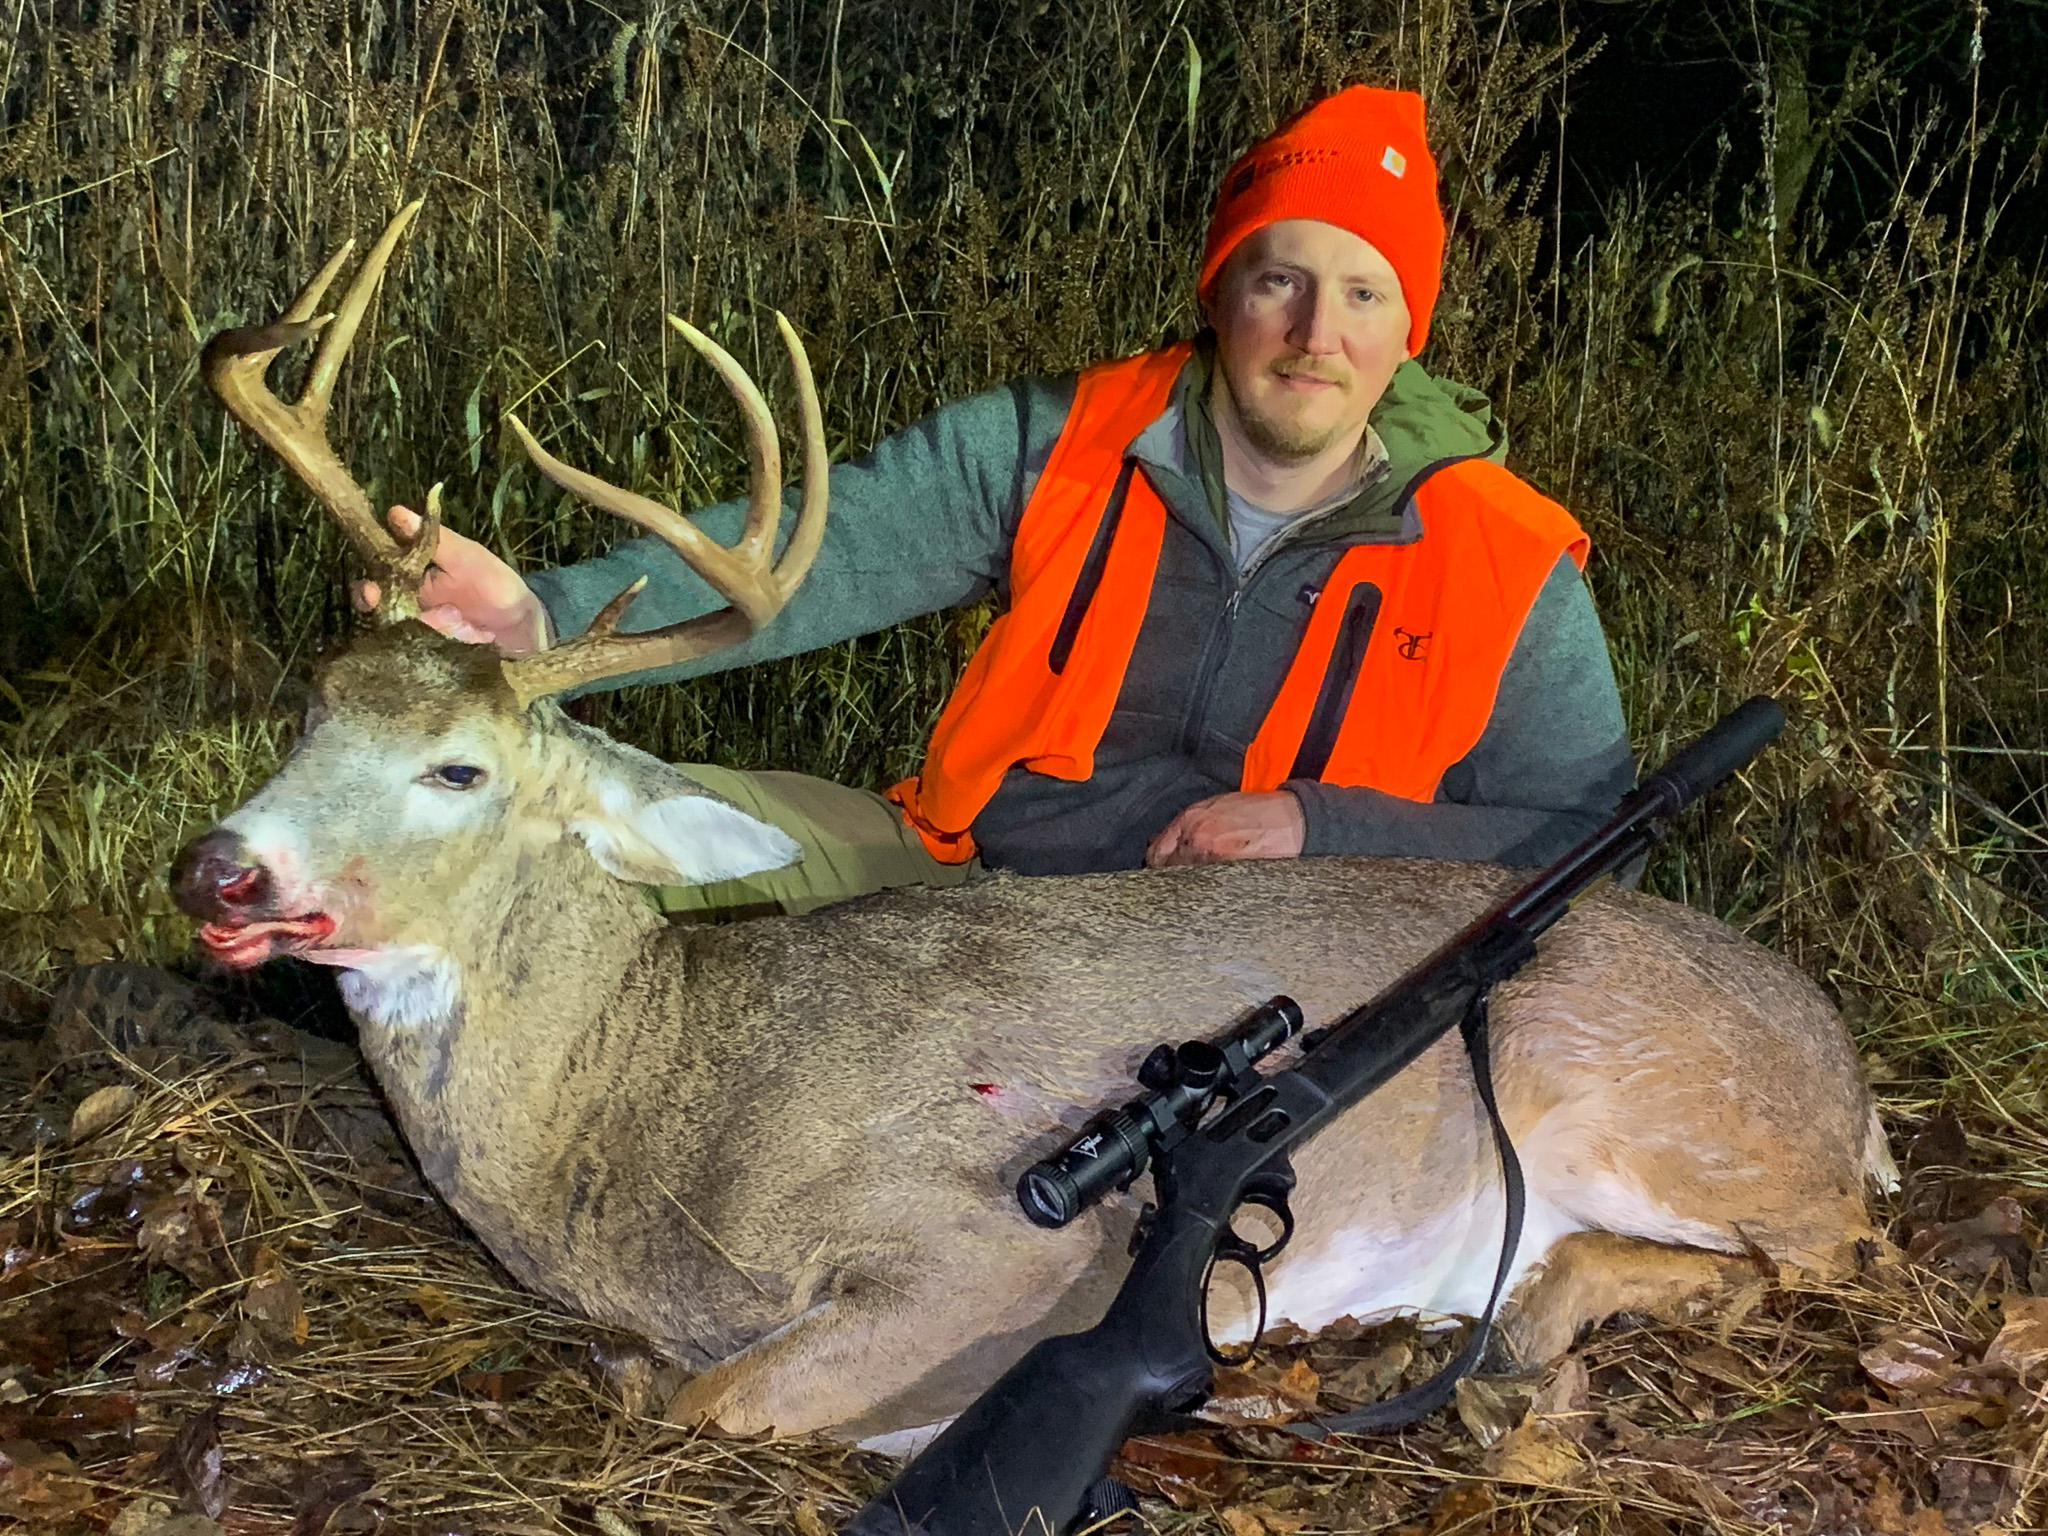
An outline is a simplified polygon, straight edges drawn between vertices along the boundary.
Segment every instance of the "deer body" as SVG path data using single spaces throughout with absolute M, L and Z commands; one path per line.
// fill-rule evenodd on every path
M 1217 1033 L 1278 991 L 1296 997 L 1314 1028 L 1367 1000 L 1516 883 L 1509 871 L 1411 861 L 1297 860 L 892 891 L 801 917 L 671 929 L 630 883 L 712 882 L 790 863 L 797 846 L 662 763 L 571 721 L 548 696 L 582 679 L 696 655 L 771 617 L 815 549 L 824 514 L 822 426 L 794 340 L 810 451 L 803 515 L 771 570 L 778 497 L 772 425 L 752 395 L 757 494 L 740 547 L 707 556 L 682 518 L 536 455 L 549 474 L 666 536 L 734 601 L 732 610 L 643 635 L 615 632 L 625 593 L 585 638 L 516 660 L 396 621 L 325 664 L 299 746 L 269 785 L 181 855 L 172 880 L 214 958 L 238 967 L 288 952 L 338 967 L 366 1052 L 429 1179 L 520 1280 L 701 1368 L 670 1411 L 737 1431 L 890 1433 L 954 1413 L 1040 1335 L 1092 1322 L 1117 1280 L 1133 1202 L 1115 1202 L 1054 1233 L 1028 1225 L 1010 1194 L 1016 1173 L 1130 1092 L 1135 1065 L 1155 1042 Z M 1829 1270 L 1870 1234 L 1861 1186 L 1891 1169 L 1847 1033 L 1817 988 L 1784 962 L 1709 918 L 1646 897 L 1610 892 L 1583 901 L 1492 1004 L 1495 1083 L 1530 1182 L 1509 1339 L 1528 1358 L 1561 1351 L 1583 1321 L 1695 1291 L 1755 1252 Z M 1443 1041 L 1297 1156 L 1296 1237 L 1271 1273 L 1271 1319 L 1314 1329 L 1344 1315 L 1475 1313 L 1487 1297 L 1501 1228 L 1500 1178 L 1459 1045 Z M 346 299 L 300 407 L 282 407 L 260 383 L 278 346 L 307 330 L 333 263 L 278 327 L 216 338 L 206 371 L 237 414 L 307 473 L 405 613 L 424 553 L 395 547 L 323 442 L 308 448 L 344 345 L 407 211 Z M 1223 1309 L 1223 1337 L 1253 1326 Z
M 735 1430 L 887 1432 L 951 1413 L 1032 1340 L 1099 1307 L 1131 1216 L 1128 1202 L 1053 1233 L 1028 1225 L 1009 1192 L 1016 1174 L 1097 1110 L 1128 1095 L 1135 1063 L 1157 1041 L 1217 1032 L 1277 991 L 1290 992 L 1316 1026 L 1369 998 L 1516 882 L 1510 871 L 1410 861 L 1306 860 L 1065 878 L 996 877 L 955 890 L 889 892 L 802 917 L 670 928 L 620 876 L 724 874 L 742 837 L 779 862 L 776 837 L 665 766 L 490 685 L 488 655 L 406 624 L 362 642 L 325 669 L 310 731 L 280 774 L 218 830 L 237 867 L 267 870 L 276 917 L 230 927 L 224 944 L 246 946 L 311 911 L 333 926 L 309 955 L 338 965 L 369 1056 L 431 1181 L 521 1281 L 707 1369 L 683 1404 Z M 1573 1233 L 1593 1232 L 1838 1268 L 1866 1226 L 1860 1188 L 1887 1165 L 1853 1051 L 1826 999 L 1792 967 L 1717 922 L 1654 898 L 1614 892 L 1583 902 L 1493 1006 L 1498 1093 L 1531 1181 L 1520 1274 Z M 1311 1143 L 1299 1159 L 1298 1235 L 1272 1274 L 1272 1319 L 1314 1329 L 1346 1314 L 1475 1312 L 1484 1301 L 1500 1230 L 1499 1182 L 1460 1047 L 1447 1040 Z M 1554 1343 L 1582 1318 L 1522 1318 L 1518 1338 Z M 456 792 L 431 776 L 458 757 L 485 778 Z

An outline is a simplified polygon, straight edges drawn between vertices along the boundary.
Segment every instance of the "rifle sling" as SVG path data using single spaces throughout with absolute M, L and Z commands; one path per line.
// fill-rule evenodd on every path
M 1477 1367 L 1490 1340 L 1493 1321 L 1509 1277 L 1522 1230 L 1526 1189 L 1519 1159 L 1499 1113 L 1491 1075 L 1486 991 L 1474 998 L 1460 1025 L 1478 1096 L 1487 1113 L 1502 1174 L 1504 1193 L 1504 1231 L 1502 1248 L 1490 1296 L 1465 1345 L 1440 1371 L 1423 1383 L 1391 1397 L 1345 1413 L 1284 1429 L 1305 1439 L 1319 1441 L 1336 1434 L 1359 1435 L 1386 1432 L 1414 1424 L 1452 1399 L 1457 1382 Z

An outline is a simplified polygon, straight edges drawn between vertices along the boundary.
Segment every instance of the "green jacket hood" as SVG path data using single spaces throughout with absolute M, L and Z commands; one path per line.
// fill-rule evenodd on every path
M 1320 541 L 1385 529 L 1397 518 L 1401 498 L 1427 468 L 1444 460 L 1483 457 L 1502 462 L 1506 451 L 1505 429 L 1480 391 L 1432 375 L 1411 358 L 1398 366 L 1370 420 L 1387 452 L 1389 470 L 1349 506 L 1317 524 L 1307 535 Z

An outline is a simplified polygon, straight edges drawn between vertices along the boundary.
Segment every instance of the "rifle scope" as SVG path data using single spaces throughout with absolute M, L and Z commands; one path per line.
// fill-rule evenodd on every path
M 1218 1043 L 1201 1040 L 1156 1046 L 1138 1070 L 1138 1082 L 1150 1092 L 1095 1120 L 1056 1154 L 1032 1166 L 1019 1178 L 1016 1193 L 1025 1215 L 1035 1224 L 1054 1229 L 1065 1226 L 1111 1190 L 1126 1187 L 1143 1172 L 1160 1144 L 1192 1131 L 1219 1097 L 1240 1093 L 1255 1063 L 1300 1032 L 1304 1019 L 1298 1003 L 1283 994 L 1264 1003 Z

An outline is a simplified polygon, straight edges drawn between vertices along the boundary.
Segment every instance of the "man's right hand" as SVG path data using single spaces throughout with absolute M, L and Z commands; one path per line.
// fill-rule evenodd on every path
M 446 636 L 465 642 L 494 644 L 506 655 L 529 654 L 545 646 L 545 616 L 541 602 L 514 570 L 482 545 L 444 527 L 440 531 L 433 562 L 421 584 L 419 619 Z M 402 545 L 416 537 L 423 521 L 418 513 L 398 505 L 386 517 L 389 526 Z M 366 580 L 354 584 L 351 597 L 358 611 L 372 611 L 380 595 L 378 583 Z

